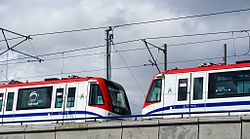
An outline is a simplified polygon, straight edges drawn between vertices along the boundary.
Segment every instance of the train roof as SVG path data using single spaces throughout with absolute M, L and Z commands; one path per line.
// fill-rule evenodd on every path
M 77 82 L 87 81 L 92 79 L 93 80 L 98 79 L 96 80 L 101 79 L 103 78 L 93 77 L 78 77 L 76 78 L 69 78 L 55 79 L 42 81 L 32 82 L 20 83 L 22 82 L 14 83 L 0 85 L 0 88 L 9 88 L 16 87 L 31 86 L 41 85 L 54 84 L 64 83 Z
M 176 74 L 181 73 L 196 72 L 204 71 L 219 70 L 228 69 L 239 68 L 250 67 L 250 62 L 246 63 L 232 64 L 224 65 L 226 64 L 216 64 L 208 66 L 203 66 L 192 68 L 176 69 L 170 70 L 163 72 L 158 73 L 160 74 Z

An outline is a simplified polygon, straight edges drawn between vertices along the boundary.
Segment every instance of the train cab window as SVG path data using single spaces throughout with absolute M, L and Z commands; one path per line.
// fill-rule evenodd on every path
M 69 108 L 70 107 L 74 107 L 75 100 L 75 96 L 76 88 L 74 87 L 70 88 L 68 88 L 68 92 L 67 101 L 67 107 Z
M 187 93 L 188 89 L 187 91 L 188 87 L 188 79 L 179 79 L 178 90 L 178 101 L 183 101 L 187 100 Z
M 62 88 L 57 88 L 56 93 L 56 99 L 55 104 L 55 108 L 62 108 L 63 100 L 63 93 L 64 89 Z
M 3 101 L 3 93 L 0 93 L 0 113 L 2 111 Z
M 17 110 L 27 110 L 40 109 L 51 108 L 52 91 L 53 87 L 51 86 L 47 87 L 45 87 L 29 88 L 19 89 L 18 94 L 17 106 Z
M 202 99 L 203 93 L 203 77 L 199 77 L 201 78 L 194 78 L 193 94 L 193 100 L 198 100 Z
M 90 87 L 90 92 L 89 101 L 89 105 L 100 105 L 104 104 L 103 97 L 101 91 L 101 90 L 98 84 L 91 84 Z
M 209 74 L 209 88 L 208 98 L 220 98 L 233 97 L 250 96 L 250 71 L 234 71 L 232 72 L 214 73 Z
M 14 96 L 14 92 L 8 92 L 7 100 L 7 104 L 6 111 L 12 111 L 13 110 Z
M 162 79 L 158 79 L 154 80 L 150 89 L 147 97 L 146 102 L 160 102 L 161 100 L 161 93 L 162 83 Z
M 105 81 L 107 88 L 111 101 L 113 108 L 112 107 L 112 112 L 116 113 L 117 114 L 124 115 L 131 114 L 131 112 L 127 97 L 124 89 L 122 86 L 116 83 L 109 81 L 105 80 Z

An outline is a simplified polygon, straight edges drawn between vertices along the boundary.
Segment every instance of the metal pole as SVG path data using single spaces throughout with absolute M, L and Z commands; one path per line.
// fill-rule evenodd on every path
M 227 44 L 224 44 L 224 56 L 223 61 L 226 66 L 227 64 Z
M 164 70 L 167 71 L 167 44 L 164 44 Z
M 110 34 L 109 34 L 112 29 L 110 26 L 106 31 L 106 74 L 107 80 L 111 80 L 111 39 L 110 41 L 111 37 L 110 39 Z

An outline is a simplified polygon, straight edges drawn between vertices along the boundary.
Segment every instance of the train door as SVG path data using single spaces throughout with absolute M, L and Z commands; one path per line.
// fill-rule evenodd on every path
M 67 121 L 66 119 L 73 120 L 76 116 L 77 112 L 76 111 L 76 106 L 77 102 L 76 102 L 78 95 L 78 83 L 67 83 L 65 89 L 64 103 L 63 110 L 64 116 L 63 114 L 63 119 L 65 119 Z
M 54 99 L 52 100 L 55 100 L 51 102 L 55 104 L 52 104 L 53 108 L 53 114 L 51 115 L 52 119 L 53 119 L 57 120 L 56 119 L 60 120 L 63 119 L 64 115 L 63 117 L 64 113 L 64 106 L 63 108 L 65 101 L 64 102 L 65 96 L 65 91 L 66 87 L 65 84 L 58 84 L 54 85 L 53 93 L 54 95 Z
M 190 102 L 191 113 L 194 114 L 191 116 L 195 116 L 199 115 L 200 112 L 204 112 L 205 110 L 206 103 L 205 102 L 205 95 L 206 85 L 205 85 L 207 80 L 206 73 L 202 72 L 195 72 L 197 73 L 192 73 L 191 76 L 192 81 L 191 82 L 191 95 L 189 99 L 191 99 Z
M 99 115 L 107 115 L 103 113 L 102 109 L 97 109 L 99 105 L 104 105 L 104 100 L 100 86 L 98 82 L 96 81 L 89 81 L 88 86 L 88 96 L 87 101 L 88 99 L 86 106 L 87 104 L 86 109 L 86 118 L 92 118 L 94 119 L 89 119 L 90 121 L 92 120 L 96 120 L 93 118 L 97 117 L 97 119 Z
M 175 101 L 176 89 L 175 87 L 177 83 L 176 82 L 176 74 L 166 74 L 165 77 L 164 81 L 165 83 L 164 87 L 165 87 L 163 95 L 164 109 L 164 114 L 167 114 L 163 117 L 170 118 L 174 118 L 175 116 L 171 114 L 173 114 L 175 110 L 174 107 Z
M 176 100 L 175 106 L 174 107 L 176 115 L 177 113 L 176 117 L 188 117 L 190 112 L 191 112 L 190 106 L 191 96 L 190 94 L 191 90 L 190 85 L 191 73 L 179 73 L 181 74 L 177 74 L 177 83 L 176 87 L 177 92 L 175 100 Z
M 3 118 L 4 111 L 3 113 L 4 109 L 4 101 L 6 89 L 0 89 L 0 119 L 1 117 L 0 121 L 2 125 L 4 118 L 3 120 L 4 116 Z
M 76 113 L 77 111 L 76 118 L 80 119 L 78 118 L 82 119 L 86 117 L 86 113 L 87 99 L 87 95 L 88 91 L 87 93 L 88 82 L 86 81 L 82 81 L 84 82 L 80 82 L 78 85 L 78 89 L 77 93 L 78 92 L 76 96 L 76 102 L 78 102 L 74 105 L 76 105 Z M 79 120 L 81 121 L 85 121 L 85 119 L 83 120 Z
M 17 96 L 16 89 L 14 88 L 10 88 L 6 89 L 4 100 L 4 104 L 3 115 L 4 119 L 3 117 L 3 122 L 13 122 L 14 120 L 18 120 L 20 119 L 16 119 L 15 116 L 16 97 L 17 97 L 16 94 Z

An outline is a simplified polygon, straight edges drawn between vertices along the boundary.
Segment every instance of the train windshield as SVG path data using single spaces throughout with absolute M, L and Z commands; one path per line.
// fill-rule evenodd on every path
M 122 115 L 126 115 L 131 114 L 131 112 L 127 97 L 123 88 L 123 87 L 118 84 L 115 83 L 110 81 L 106 81 L 106 84 L 110 97 L 113 107 L 112 111 L 115 113 Z
M 154 80 L 152 84 L 147 97 L 146 102 L 157 102 L 161 101 L 161 93 L 162 83 L 162 79 L 158 79 Z

